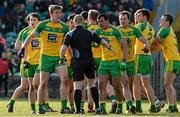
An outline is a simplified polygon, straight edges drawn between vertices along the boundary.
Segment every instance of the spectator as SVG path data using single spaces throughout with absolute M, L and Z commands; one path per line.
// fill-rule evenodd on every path
M 0 58 L 0 91 L 1 93 L 1 88 L 3 81 L 4 83 L 4 91 L 5 89 L 4 97 L 7 97 L 8 91 L 8 80 L 9 74 L 8 73 L 9 71 L 7 70 L 10 70 L 12 77 L 13 75 L 13 69 L 10 59 L 9 60 L 6 56 L 6 54 L 4 51 L 2 54 L 2 58 Z
M 5 39 L 1 34 L 0 32 L 0 59 L 3 51 L 4 52 L 6 48 L 6 40 Z

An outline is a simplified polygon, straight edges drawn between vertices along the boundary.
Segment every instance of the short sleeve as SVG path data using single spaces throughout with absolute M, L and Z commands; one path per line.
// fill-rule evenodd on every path
M 41 32 L 44 26 L 44 22 L 42 22 L 38 24 L 35 29 L 36 32 L 39 33 Z
M 134 32 L 137 38 L 139 38 L 143 36 L 141 32 L 138 28 L 135 27 L 134 30 Z
M 63 43 L 63 45 L 69 46 L 71 43 L 71 39 L 72 37 L 67 33 L 64 38 Z
M 29 28 L 27 27 L 23 29 L 19 32 L 17 39 L 18 40 L 23 41 L 23 35 L 24 31 L 25 31 Z
M 169 27 L 166 27 L 162 28 L 158 31 L 157 36 L 161 38 L 164 38 L 168 36 L 170 32 L 170 28 Z
M 141 22 L 143 23 L 139 23 L 135 26 L 142 32 L 143 32 L 147 25 L 147 22 Z
M 61 21 L 60 23 L 63 27 L 63 32 L 66 34 L 69 30 L 69 28 L 67 24 Z
M 114 31 L 117 39 L 119 40 L 123 39 L 124 36 L 123 35 L 121 31 L 119 30 L 121 29 L 115 28 Z

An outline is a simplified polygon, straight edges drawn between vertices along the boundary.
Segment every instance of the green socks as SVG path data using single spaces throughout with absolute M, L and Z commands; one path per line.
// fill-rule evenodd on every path
M 61 100 L 61 109 L 63 109 L 67 107 L 67 100 Z
M 104 102 L 102 102 L 101 101 L 100 106 L 101 111 L 105 111 L 106 109 L 106 103 Z
M 127 104 L 129 107 L 130 109 L 133 105 L 133 104 L 132 100 L 131 100 L 127 102 Z
M 8 105 L 14 105 L 15 101 L 16 100 L 10 99 L 8 103 Z
M 36 111 L 35 106 L 35 104 L 31 104 L 31 109 L 32 111 Z
M 142 110 L 141 104 L 141 100 L 136 100 L 136 111 L 138 111 Z
M 167 107 L 171 110 L 175 110 L 175 105 L 170 105 Z
M 114 95 L 113 95 L 109 97 L 111 101 L 114 100 L 116 100 L 116 96 Z
M 84 101 L 82 99 L 81 103 L 80 107 L 82 108 L 80 109 L 84 109 Z
M 126 102 L 126 110 L 129 110 L 130 108 L 128 104 L 128 102 Z
M 121 109 L 122 111 L 123 104 L 122 103 L 118 103 L 118 109 Z
M 43 103 L 39 103 L 38 105 L 39 107 L 39 111 L 43 111 L 44 109 L 44 104 Z

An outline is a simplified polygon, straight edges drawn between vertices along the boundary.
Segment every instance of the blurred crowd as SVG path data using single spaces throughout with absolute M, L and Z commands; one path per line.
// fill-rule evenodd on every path
M 150 10 L 154 9 L 153 8 L 153 0 L 0 0 L 0 53 L 0 65 L 3 61 L 2 60 L 8 59 L 8 68 L 10 63 L 11 65 L 9 69 L 12 69 L 11 75 L 12 77 L 14 72 L 15 73 L 19 72 L 19 66 L 17 62 L 15 60 L 16 56 L 15 58 L 17 52 L 14 49 L 14 44 L 17 37 L 19 31 L 28 25 L 25 22 L 25 18 L 27 14 L 31 12 L 36 12 L 40 14 L 41 20 L 48 18 L 48 6 L 51 4 L 58 4 L 63 6 L 63 10 L 62 21 L 66 21 L 69 14 L 74 13 L 80 13 L 83 11 L 87 11 L 90 9 L 95 9 L 101 12 L 103 12 L 109 15 L 110 21 L 113 25 L 118 25 L 118 13 L 123 10 L 127 10 L 134 14 L 134 12 L 138 9 L 143 7 L 147 8 Z M 0 75 L 2 71 L 3 70 L 0 70 Z M 133 17 L 131 17 L 131 20 L 133 20 Z

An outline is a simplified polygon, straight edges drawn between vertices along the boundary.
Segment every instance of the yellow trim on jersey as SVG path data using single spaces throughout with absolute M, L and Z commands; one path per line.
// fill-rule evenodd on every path
M 155 31 L 153 27 L 147 22 L 146 28 L 142 31 L 143 36 L 148 40 L 149 44 L 150 46 L 153 40 L 155 35 Z M 149 53 L 143 53 L 145 52 L 141 50 L 144 48 L 144 42 L 143 44 L 140 40 L 136 39 L 135 50 L 135 54 L 143 54 L 147 55 L 147 54 L 151 55 L 150 51 Z
M 101 58 L 102 56 L 102 51 L 100 46 L 96 48 L 92 47 L 92 51 L 94 58 Z M 95 30 L 99 28 L 99 25 L 95 25 L 91 24 L 89 25 L 88 26 L 88 30 Z

